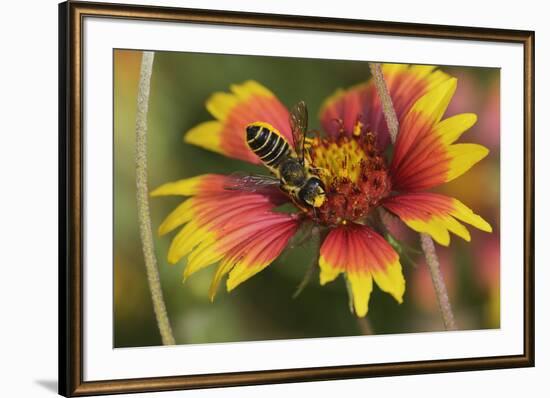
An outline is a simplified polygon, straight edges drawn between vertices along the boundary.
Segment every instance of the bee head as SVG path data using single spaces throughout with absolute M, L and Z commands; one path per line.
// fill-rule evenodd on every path
M 303 202 L 312 207 L 315 208 L 321 207 L 325 201 L 326 197 L 324 186 L 322 182 L 319 178 L 315 177 L 311 177 L 300 190 L 298 194 L 299 197 Z

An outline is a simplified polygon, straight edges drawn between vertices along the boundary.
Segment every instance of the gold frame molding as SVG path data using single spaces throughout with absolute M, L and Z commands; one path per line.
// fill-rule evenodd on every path
M 535 349 L 534 304 L 534 49 L 535 33 L 528 31 L 435 25 L 265 14 L 144 6 L 76 2 L 70 1 L 59 4 L 59 242 L 59 392 L 66 397 L 77 396 L 263 384 L 447 372 L 534 366 Z M 88 17 L 95 17 L 231 25 L 285 29 L 298 29 L 331 32 L 347 32 L 450 39 L 516 43 L 522 44 L 524 49 L 524 255 L 524 351 L 522 355 L 360 365 L 261 371 L 116 380 L 83 381 L 83 304 L 82 289 L 83 285 L 82 172 L 83 133 L 82 128 L 82 35 L 83 20 Z

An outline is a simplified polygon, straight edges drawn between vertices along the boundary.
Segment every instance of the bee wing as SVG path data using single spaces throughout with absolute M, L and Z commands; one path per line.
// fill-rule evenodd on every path
M 274 177 L 264 175 L 235 173 L 231 175 L 231 182 L 226 185 L 225 189 L 229 190 L 233 190 L 249 192 L 260 192 L 277 188 L 280 184 L 280 180 Z
M 294 147 L 299 159 L 303 162 L 304 158 L 304 153 L 305 137 L 308 126 L 308 113 L 306 103 L 303 101 L 299 101 L 292 109 L 290 115 L 290 124 L 292 132 L 294 144 Z

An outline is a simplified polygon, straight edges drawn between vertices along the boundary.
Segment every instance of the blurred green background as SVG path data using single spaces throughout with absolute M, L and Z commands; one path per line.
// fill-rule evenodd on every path
M 150 101 L 148 147 L 149 188 L 154 188 L 164 183 L 209 172 L 228 173 L 240 170 L 254 170 L 253 166 L 183 143 L 183 134 L 198 123 L 212 119 L 204 107 L 205 99 L 215 91 L 227 91 L 230 84 L 255 79 L 272 90 L 288 108 L 302 98 L 310 109 L 310 128 L 320 128 L 316 115 L 323 100 L 335 90 L 362 82 L 370 76 L 367 62 L 160 52 L 156 52 Z M 215 266 L 201 271 L 182 284 L 183 261 L 173 267 L 166 262 L 166 255 L 172 235 L 155 237 L 156 250 L 165 300 L 177 343 L 182 344 L 358 335 L 362 332 L 355 316 L 349 312 L 347 294 L 343 277 L 321 288 L 317 273 L 299 297 L 291 298 L 306 272 L 313 255 L 311 246 L 288 250 L 268 268 L 241 285 L 229 295 L 221 287 L 215 302 L 211 304 L 206 295 Z M 484 144 L 491 149 L 490 155 L 465 175 L 436 190 L 458 198 L 491 223 L 495 232 L 487 234 L 471 228 L 473 242 L 467 243 L 454 236 L 449 248 L 437 247 L 459 328 L 465 329 L 499 328 L 499 213 L 499 119 L 499 69 L 460 67 L 440 67 L 458 79 L 458 89 L 447 113 L 475 112 L 479 122 L 460 140 Z M 116 50 L 114 54 L 114 90 L 115 110 L 114 143 L 114 206 L 115 239 L 114 246 L 114 347 L 161 345 L 148 288 L 138 232 L 134 165 L 136 100 L 141 52 L 130 50 Z M 416 236 L 404 230 L 399 234 L 412 248 L 409 260 L 402 260 L 407 286 L 403 304 L 399 305 L 388 295 L 375 288 L 371 297 L 368 320 L 375 333 L 398 333 L 444 330 L 428 272 L 420 254 Z M 181 201 L 177 196 L 151 199 L 152 222 L 154 230 Z

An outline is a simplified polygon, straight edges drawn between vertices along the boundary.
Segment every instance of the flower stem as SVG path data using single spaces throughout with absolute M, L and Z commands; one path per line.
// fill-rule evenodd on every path
M 174 345 L 175 342 L 164 302 L 154 247 L 148 199 L 147 172 L 147 119 L 151 79 L 154 56 L 154 52 L 143 52 L 137 98 L 136 137 L 136 180 L 138 217 L 144 258 L 148 281 L 155 314 L 163 345 Z
M 384 78 L 380 63 L 369 63 L 369 65 L 382 106 L 383 113 L 388 127 L 392 143 L 395 144 L 399 128 L 399 124 L 395 109 Z
M 429 269 L 440 309 L 443 319 L 444 325 L 447 330 L 455 330 L 457 329 L 447 291 L 441 272 L 439 263 L 434 244 L 432 238 L 426 234 L 420 234 L 421 244 Z M 391 142 L 395 145 L 399 128 L 399 124 L 397 116 L 379 63 L 369 63 L 369 65 L 382 106 L 383 113 L 390 133 Z
M 422 233 L 420 235 L 421 245 L 426 258 L 426 261 L 429 268 L 432 280 L 438 301 L 439 306 L 443 319 L 444 325 L 446 330 L 456 330 L 457 328 L 454 317 L 444 280 L 442 276 L 438 259 L 433 240 L 429 235 Z
M 371 325 L 370 321 L 365 317 L 356 317 L 358 327 L 363 335 L 371 335 L 375 334 Z

